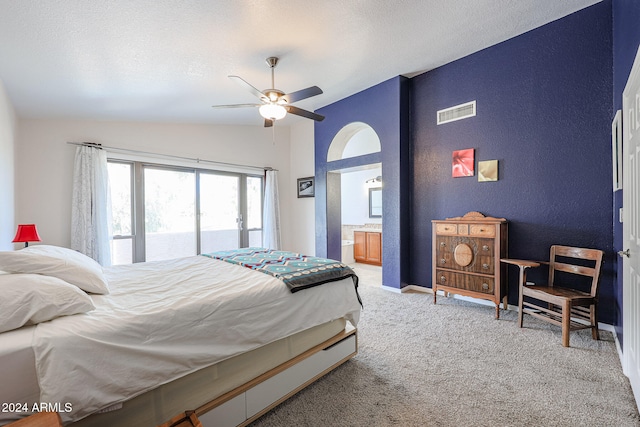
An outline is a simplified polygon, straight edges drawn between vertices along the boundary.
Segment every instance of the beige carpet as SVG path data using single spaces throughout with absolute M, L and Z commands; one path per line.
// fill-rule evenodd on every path
M 376 276 L 359 271 L 362 283 L 360 290 L 364 305 L 359 327 L 359 355 L 299 393 L 252 424 L 253 427 L 316 426 L 634 426 L 640 426 L 640 418 L 627 378 L 623 375 L 612 335 L 604 331 L 601 341 L 593 341 L 588 330 L 572 333 L 571 348 L 562 348 L 560 329 L 526 316 L 524 330 L 516 326 L 517 313 L 501 311 L 501 320 L 494 320 L 494 308 L 448 298 L 438 298 L 438 305 L 433 305 L 431 295 L 418 293 L 398 294 L 381 289 L 378 284 L 370 285 Z

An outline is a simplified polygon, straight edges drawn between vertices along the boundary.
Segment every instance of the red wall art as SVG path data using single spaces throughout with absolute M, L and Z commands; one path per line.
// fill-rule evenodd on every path
M 474 149 L 465 149 L 463 150 L 458 150 L 453 152 L 452 161 L 452 177 L 463 177 L 474 176 L 474 165 L 475 161 L 474 156 Z

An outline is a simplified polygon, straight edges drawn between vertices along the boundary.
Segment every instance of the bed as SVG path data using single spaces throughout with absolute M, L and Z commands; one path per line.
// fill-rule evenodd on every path
M 46 321 L 31 312 L 23 315 L 25 325 L 0 333 L 0 378 L 4 379 L 0 392 L 0 425 L 46 409 L 58 411 L 65 425 L 84 426 L 154 426 L 163 424 L 187 410 L 196 410 L 203 420 L 215 420 L 216 425 L 241 425 L 256 418 L 283 399 L 354 355 L 357 350 L 356 331 L 361 305 L 357 292 L 357 278 L 349 268 L 327 260 L 325 264 L 292 272 L 288 265 L 306 263 L 294 254 L 251 248 L 237 252 L 112 267 L 101 269 L 71 250 L 40 245 L 18 251 L 0 253 L 0 270 L 11 272 L 0 276 L 0 290 L 4 295 L 8 288 L 3 282 L 20 281 L 20 295 L 11 299 L 24 298 L 23 282 L 46 279 L 78 295 L 82 301 L 65 309 L 69 312 Z M 0 326 L 8 321 L 2 318 L 3 298 L 0 302 Z M 293 284 L 287 280 L 294 276 L 304 279 Z M 331 270 L 332 275 L 320 274 L 318 270 Z M 34 305 L 32 297 L 21 307 Z M 37 312 L 47 314 L 47 308 Z

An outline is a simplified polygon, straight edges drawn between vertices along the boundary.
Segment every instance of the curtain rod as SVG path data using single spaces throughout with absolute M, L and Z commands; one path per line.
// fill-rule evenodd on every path
M 206 163 L 215 165 L 246 168 L 257 169 L 268 171 L 271 170 L 277 171 L 278 170 L 271 167 L 265 166 L 264 167 L 243 165 L 231 163 L 215 161 L 197 158 L 193 158 L 174 155 L 162 154 L 122 148 L 106 146 L 105 145 L 87 142 L 69 142 L 68 140 L 67 144 L 79 146 L 85 146 L 108 150 L 111 151 L 143 155 L 156 156 L 200 163 Z

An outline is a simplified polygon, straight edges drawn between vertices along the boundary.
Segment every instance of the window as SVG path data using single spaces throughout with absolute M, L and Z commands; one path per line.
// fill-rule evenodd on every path
M 162 260 L 205 253 L 219 250 L 262 245 L 262 217 L 263 177 L 245 174 L 132 162 L 109 160 L 108 165 L 111 193 L 113 238 L 112 243 L 112 265 L 136 262 Z
M 111 251 L 112 265 L 125 264 L 133 263 L 133 233 L 134 227 L 133 218 L 133 165 L 130 163 L 125 163 L 110 161 L 108 164 L 108 171 L 111 194 L 112 220 L 112 228 L 113 238 L 111 242 Z

